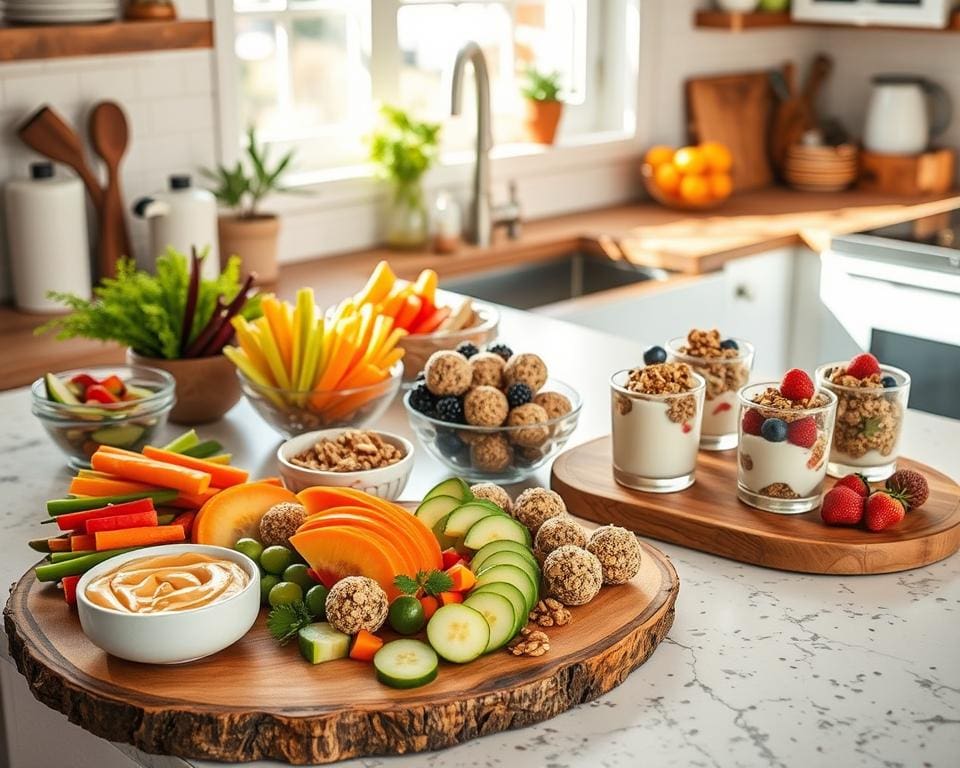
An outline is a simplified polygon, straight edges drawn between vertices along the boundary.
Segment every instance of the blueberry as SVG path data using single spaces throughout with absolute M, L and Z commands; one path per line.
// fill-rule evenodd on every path
M 651 365 L 666 362 L 667 354 L 663 348 L 659 346 L 653 346 L 646 350 L 643 356 L 644 364 Z
M 513 354 L 512 350 L 505 344 L 501 343 L 497 343 L 487 347 L 487 351 L 501 357 L 504 361 L 508 361 Z
M 887 375 L 882 378 L 881 382 L 884 388 L 889 388 L 896 387 L 897 383 L 896 379 L 892 376 Z
M 452 423 L 464 423 L 464 410 L 462 400 L 455 396 L 447 396 L 438 400 L 436 406 L 436 415 L 440 420 Z
M 733 339 L 726 339 L 720 342 L 720 349 L 729 349 L 738 350 L 739 346 L 737 342 Z
M 409 397 L 409 401 L 410 407 L 417 411 L 426 415 L 433 415 L 437 401 L 435 396 L 428 390 L 424 382 L 417 382 L 411 390 Z
M 519 382 L 510 386 L 507 391 L 507 397 L 510 408 L 515 408 L 525 404 L 531 402 L 533 395 L 532 389 L 525 383 Z
M 468 359 L 479 353 L 478 347 L 474 344 L 470 342 L 463 342 L 457 346 L 456 351 Z
M 761 427 L 761 434 L 765 440 L 772 442 L 781 442 L 787 439 L 787 424 L 784 420 L 776 418 L 767 418 L 763 423 Z

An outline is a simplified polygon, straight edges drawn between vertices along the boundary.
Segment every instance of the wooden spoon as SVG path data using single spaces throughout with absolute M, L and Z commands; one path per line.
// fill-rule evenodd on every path
M 107 169 L 107 185 L 104 192 L 100 223 L 100 278 L 115 276 L 117 262 L 121 256 L 133 257 L 125 216 L 120 185 L 119 165 L 128 146 L 129 134 L 127 119 L 121 107 L 113 102 L 99 102 L 90 114 L 89 129 L 92 143 L 96 151 L 103 160 Z

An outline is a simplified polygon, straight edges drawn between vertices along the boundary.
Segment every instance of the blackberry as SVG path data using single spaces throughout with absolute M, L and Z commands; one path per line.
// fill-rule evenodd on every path
M 467 446 L 454 430 L 438 429 L 435 446 L 442 455 L 455 462 L 461 460 L 466 454 L 467 450 Z
M 446 396 L 438 400 L 436 404 L 436 417 L 443 421 L 460 424 L 465 423 L 463 404 L 461 398 L 454 396 Z
M 643 358 L 645 365 L 651 365 L 666 362 L 667 356 L 666 352 L 661 346 L 652 346 L 644 352 Z
M 507 391 L 507 397 L 510 408 L 515 408 L 532 401 L 533 395 L 532 389 L 526 383 L 518 382 L 510 386 Z
M 505 344 L 501 343 L 497 343 L 487 347 L 487 351 L 501 357 L 504 361 L 508 361 L 513 354 L 512 350 Z
M 739 350 L 739 346 L 737 342 L 733 339 L 726 339 L 720 342 L 720 349 L 730 349 Z
M 463 342 L 457 346 L 456 351 L 468 359 L 479 353 L 479 348 L 474 344 L 470 342 Z
M 437 402 L 436 398 L 427 388 L 425 382 L 418 382 L 411 390 L 409 397 L 409 404 L 415 410 L 426 415 L 433 415 Z

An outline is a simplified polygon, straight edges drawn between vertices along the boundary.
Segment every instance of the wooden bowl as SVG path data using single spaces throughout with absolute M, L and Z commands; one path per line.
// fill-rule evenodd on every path
M 836 146 L 808 146 L 796 144 L 788 148 L 785 158 L 783 173 L 785 181 L 792 187 L 799 190 L 816 192 L 839 191 L 847 188 L 856 180 L 858 169 L 858 151 L 856 146 L 847 144 Z
M 666 207 L 677 210 L 690 211 L 701 211 L 715 208 L 724 202 L 727 198 L 711 199 L 702 203 L 690 203 L 679 198 L 668 195 L 659 189 L 655 181 L 653 167 L 645 162 L 641 167 L 641 175 L 644 187 L 648 194 L 657 202 Z

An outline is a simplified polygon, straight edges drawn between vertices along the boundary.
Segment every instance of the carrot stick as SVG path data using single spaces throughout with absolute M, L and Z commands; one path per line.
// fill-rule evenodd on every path
M 95 547 L 95 543 L 94 534 L 78 534 L 70 537 L 70 547 L 71 551 L 78 551 L 93 550 Z
M 103 531 L 93 534 L 95 541 L 95 547 L 89 547 L 98 551 L 131 547 L 144 546 L 182 541 L 186 538 L 183 526 L 173 524 L 165 526 L 132 528 L 128 529 L 111 531 Z
M 207 490 L 211 484 L 211 477 L 208 473 L 155 461 L 145 458 L 122 455 L 98 450 L 91 458 L 91 464 L 94 470 L 112 473 L 128 480 L 152 484 L 158 487 L 174 489 L 197 495 Z
M 48 546 L 51 553 L 56 552 L 67 552 L 71 551 L 70 539 L 65 537 L 50 538 L 47 541 Z
M 146 446 L 143 450 L 143 455 L 153 460 L 208 473 L 211 477 L 211 484 L 221 489 L 241 484 L 247 481 L 249 473 L 245 470 L 230 466 L 215 463 L 167 451 L 151 446 Z
M 151 485 L 119 479 L 76 477 L 71 480 L 68 490 L 71 495 L 96 497 L 103 496 L 110 496 L 149 491 L 154 489 Z

